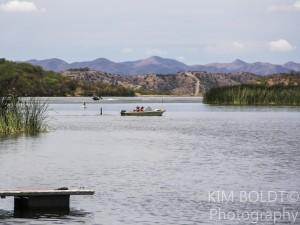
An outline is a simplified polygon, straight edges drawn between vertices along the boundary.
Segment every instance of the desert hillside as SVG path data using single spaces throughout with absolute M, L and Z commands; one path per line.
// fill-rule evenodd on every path
M 134 89 L 137 93 L 146 94 L 164 94 L 201 96 L 208 90 L 214 87 L 229 86 L 241 84 L 255 83 L 260 76 L 248 73 L 240 73 L 230 74 L 218 73 L 196 72 L 185 72 L 174 74 L 165 75 L 153 74 L 142 75 L 126 76 L 115 75 L 107 73 L 98 72 L 93 70 L 70 70 L 62 73 L 62 75 L 76 80 L 83 80 L 93 82 L 99 81 L 113 85 L 117 84 L 125 87 Z

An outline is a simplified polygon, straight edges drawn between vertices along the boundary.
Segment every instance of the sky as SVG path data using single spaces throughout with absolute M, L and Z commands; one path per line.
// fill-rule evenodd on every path
M 229 62 L 238 58 L 248 62 L 262 61 L 280 64 L 289 61 L 300 62 L 300 0 L 23 0 L 0 0 L 0 56 L 12 60 L 44 59 L 49 58 L 60 58 L 69 62 L 90 60 L 103 57 L 116 61 L 128 61 L 156 56 L 176 59 L 188 64 L 202 64 L 214 62 Z

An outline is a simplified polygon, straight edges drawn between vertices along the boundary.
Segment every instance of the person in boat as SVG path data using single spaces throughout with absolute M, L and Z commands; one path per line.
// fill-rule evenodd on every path
M 140 107 L 138 105 L 136 108 L 136 112 L 139 112 L 140 111 Z
M 143 105 L 140 109 L 141 113 L 142 112 L 144 111 L 144 107 Z

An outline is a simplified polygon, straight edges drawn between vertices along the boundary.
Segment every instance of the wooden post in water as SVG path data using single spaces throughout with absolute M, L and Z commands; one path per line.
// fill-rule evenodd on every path
M 101 117 L 103 114 L 103 110 L 101 106 L 100 101 L 103 99 L 100 95 L 98 102 L 99 100 L 100 113 Z
M 14 209 L 15 211 L 26 210 L 32 210 L 36 209 L 37 210 L 44 209 L 44 210 L 48 209 L 65 210 L 69 210 L 70 206 L 70 195 L 66 194 L 67 195 L 60 195 L 54 196 L 52 195 L 34 196 L 21 197 L 17 196 L 14 197 Z

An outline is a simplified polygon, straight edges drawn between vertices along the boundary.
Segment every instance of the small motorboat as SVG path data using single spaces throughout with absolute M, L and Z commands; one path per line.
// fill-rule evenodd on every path
M 148 107 L 144 110 L 138 110 L 128 111 L 128 112 L 125 110 L 121 110 L 121 116 L 162 116 L 163 114 L 166 110 L 162 109 L 154 109 L 154 110 L 150 107 Z
M 94 96 L 91 98 L 95 101 L 98 101 L 102 99 L 102 97 Z

